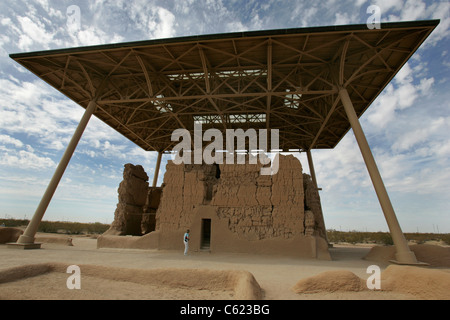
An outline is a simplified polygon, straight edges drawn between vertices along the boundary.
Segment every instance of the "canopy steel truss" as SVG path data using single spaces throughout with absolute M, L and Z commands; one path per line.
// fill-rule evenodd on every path
M 334 148 L 350 128 L 339 94 L 339 86 L 347 89 L 359 118 L 436 26 L 436 21 L 383 23 L 380 29 L 369 30 L 366 25 L 307 28 L 236 33 L 167 39 L 10 55 L 12 58 L 73 100 L 85 108 L 97 96 L 97 108 L 94 115 L 144 149 L 151 151 L 166 151 L 173 147 L 170 134 L 177 128 L 193 129 L 195 120 L 201 122 L 205 128 L 214 127 L 222 130 L 235 128 L 280 129 L 280 148 L 284 150 L 295 149 Z M 261 121 L 241 121 L 256 118 Z

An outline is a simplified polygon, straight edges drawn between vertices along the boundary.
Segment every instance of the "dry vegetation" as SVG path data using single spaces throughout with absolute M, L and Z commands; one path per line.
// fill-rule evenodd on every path
M 347 232 L 332 230 L 327 230 L 327 235 L 329 242 L 334 243 L 369 243 L 385 245 L 392 245 L 393 243 L 392 239 L 390 234 L 386 232 L 371 232 L 351 231 Z M 413 241 L 419 244 L 424 243 L 427 241 L 435 241 L 439 242 L 441 241 L 447 245 L 450 245 L 450 234 L 446 233 L 405 233 L 405 238 L 410 241 Z
M 327 230 L 328 241 L 332 243 L 369 243 L 385 245 L 393 245 L 391 235 L 387 232 L 340 231 L 330 229 L 332 230 Z M 111 226 L 99 222 L 91 223 L 70 222 L 60 221 L 42 221 L 39 227 L 39 232 L 54 233 L 77 234 L 102 234 Z M 450 245 L 450 233 L 405 233 L 406 239 L 418 243 L 424 243 L 427 241 L 441 241 L 447 245 Z M 0 219 L 0 225 L 4 225 L 7 227 L 23 227 L 28 225 L 29 220 L 23 219 Z
M 105 232 L 110 226 L 110 225 L 97 222 L 93 223 L 66 222 L 57 221 L 42 221 L 39 226 L 38 232 L 51 233 L 78 234 L 101 234 Z M 7 227 L 26 227 L 30 221 L 26 219 L 0 219 L 0 225 L 4 225 Z
M 110 225 L 97 222 L 93 223 L 65 222 L 57 221 L 41 221 L 38 231 L 48 233 L 81 234 L 102 234 L 109 229 Z M 388 232 L 373 232 L 351 231 L 345 232 L 331 229 L 327 231 L 327 236 L 330 243 L 368 243 L 384 245 L 392 245 L 393 243 L 391 236 Z M 447 245 L 450 245 L 450 233 L 405 233 L 406 239 L 420 244 L 429 241 L 443 242 Z M 26 219 L 0 219 L 0 225 L 4 225 L 8 227 L 25 227 L 30 221 Z

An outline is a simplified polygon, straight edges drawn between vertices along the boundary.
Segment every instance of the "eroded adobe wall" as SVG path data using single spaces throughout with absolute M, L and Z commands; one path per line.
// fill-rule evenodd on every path
M 162 194 L 156 217 L 156 230 L 177 230 L 181 228 L 185 229 L 190 226 L 192 221 L 194 207 L 205 203 L 208 189 L 208 181 L 214 179 L 215 171 L 215 166 L 201 165 L 175 165 L 172 161 L 168 161 L 166 168 L 166 172 L 164 176 Z
M 318 228 L 320 219 L 314 215 L 322 212 L 313 211 L 307 206 L 309 219 L 305 219 L 305 205 L 304 178 L 300 161 L 292 155 L 284 156 L 280 155 L 278 174 L 265 176 L 260 174 L 261 164 L 184 165 L 176 165 L 169 161 L 167 165 L 161 201 L 156 217 L 156 229 L 159 234 L 159 248 L 164 249 L 181 249 L 183 245 L 181 239 L 186 229 L 191 229 L 192 240 L 190 246 L 194 250 L 200 249 L 201 219 L 211 219 L 212 223 L 211 250 L 245 252 L 281 253 L 287 249 L 290 253 L 301 252 L 308 256 L 316 256 L 317 240 L 321 248 L 326 247 L 326 242 Z
M 324 221 L 320 198 L 319 191 L 313 182 L 311 176 L 307 174 L 303 174 L 303 180 L 305 199 L 305 234 L 310 235 L 319 236 L 325 239 L 327 238 L 326 234 L 326 230 Z
M 156 226 L 156 212 L 159 206 L 162 192 L 162 187 L 149 187 L 148 190 L 146 203 L 143 208 L 143 213 L 141 223 L 141 228 L 142 234 L 146 234 L 151 232 L 155 230 Z
M 130 164 L 124 164 L 123 179 L 120 184 L 118 190 L 118 202 L 114 216 L 114 220 L 109 230 L 104 233 L 107 235 L 142 235 L 141 225 L 142 217 L 144 211 L 143 209 L 147 201 L 148 192 L 149 186 L 148 181 L 148 177 L 142 166 Z
M 163 185 L 159 188 L 149 188 L 148 177 L 141 166 L 125 164 L 123 178 L 118 190 L 119 196 L 114 222 L 104 235 L 145 235 L 139 245 L 148 248 L 173 249 L 183 249 L 182 236 L 187 229 L 191 230 L 190 248 L 195 251 L 200 250 L 202 245 L 202 219 L 209 219 L 211 223 L 210 251 L 217 251 L 263 253 L 329 258 L 319 194 L 309 175 L 303 174 L 300 161 L 292 155 L 286 156 L 279 155 L 279 173 L 272 175 L 261 175 L 262 164 L 245 164 L 199 165 L 176 165 L 170 160 L 166 167 Z
M 279 237 L 288 239 L 297 234 L 302 234 L 304 230 L 304 202 L 302 168 L 300 162 L 292 156 L 281 156 L 279 160 L 279 169 L 277 175 L 260 175 L 261 164 L 243 164 L 224 164 L 220 166 L 221 173 L 211 205 L 216 206 L 219 218 L 228 219 L 230 230 L 238 235 L 249 240 L 258 240 Z

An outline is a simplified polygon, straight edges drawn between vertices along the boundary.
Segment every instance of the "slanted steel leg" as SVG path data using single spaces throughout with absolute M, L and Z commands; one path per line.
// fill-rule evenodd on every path
M 39 225 L 54 194 L 59 183 L 70 160 L 83 133 L 90 119 L 96 108 L 96 101 L 91 101 L 88 105 L 80 122 L 60 161 L 52 178 L 34 214 L 23 235 L 20 236 L 16 244 L 20 245 L 29 246 L 29 248 L 39 248 L 34 243 L 36 233 Z
M 414 253 L 410 250 L 399 224 L 389 197 L 366 138 L 359 121 L 348 93 L 345 88 L 340 88 L 339 94 L 349 121 L 365 162 L 368 171 L 389 228 L 396 250 L 396 260 L 394 262 L 401 264 L 419 264 Z

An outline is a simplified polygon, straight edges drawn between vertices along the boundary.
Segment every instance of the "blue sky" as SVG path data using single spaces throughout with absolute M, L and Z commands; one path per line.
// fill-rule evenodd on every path
M 370 15 L 365 12 L 371 3 L 380 6 L 382 22 L 441 19 L 438 27 L 360 119 L 404 232 L 450 232 L 450 85 L 450 1 L 403 0 L 345 1 L 268 0 L 264 1 L 212 0 L 116 1 L 2 0 L 0 4 L 0 217 L 31 218 L 60 159 L 83 113 L 83 109 L 18 65 L 7 55 L 15 53 L 99 44 L 224 32 L 365 23 Z M 92 118 L 51 202 L 44 219 L 112 223 L 117 202 L 117 190 L 125 163 L 142 164 L 152 181 L 156 159 L 156 153 L 145 152 L 96 118 Z M 312 150 L 322 201 L 326 227 L 340 230 L 387 231 L 387 226 L 351 130 L 334 150 Z M 80 24 L 74 28 L 68 21 L 67 10 L 72 4 L 80 8 Z M 167 158 L 163 158 L 159 180 L 161 184 Z M 305 172 L 309 172 L 305 154 L 300 157 Z

